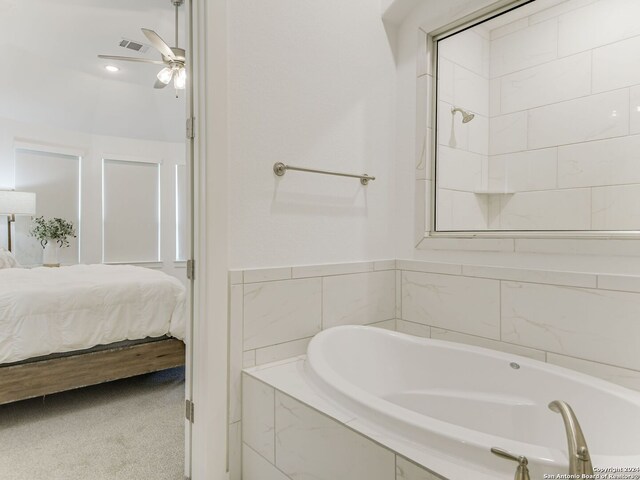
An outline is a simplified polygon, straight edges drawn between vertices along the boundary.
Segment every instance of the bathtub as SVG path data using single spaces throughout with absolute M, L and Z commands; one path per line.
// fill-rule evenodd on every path
M 318 333 L 309 344 L 304 369 L 309 379 L 319 391 L 354 414 L 396 438 L 401 438 L 450 463 L 478 473 L 478 478 L 512 478 L 517 464 L 491 454 L 490 447 L 498 447 L 528 458 L 531 478 L 544 478 L 545 474 L 568 473 L 567 441 L 561 415 L 547 409 L 549 402 L 557 399 L 567 401 L 571 405 L 583 429 L 595 468 L 614 467 L 640 467 L 640 394 L 596 378 L 527 358 L 486 349 L 429 339 L 363 326 L 341 326 Z M 439 473 L 456 480 L 455 469 Z

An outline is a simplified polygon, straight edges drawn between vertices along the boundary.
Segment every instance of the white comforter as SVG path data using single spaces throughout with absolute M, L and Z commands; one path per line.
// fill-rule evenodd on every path
M 169 335 L 183 339 L 185 334 L 185 289 L 179 280 L 156 270 L 126 265 L 77 265 L 68 267 L 23 269 L 19 268 L 0 269 L 0 364 L 14 362 L 38 356 L 89 348 L 101 344 Z

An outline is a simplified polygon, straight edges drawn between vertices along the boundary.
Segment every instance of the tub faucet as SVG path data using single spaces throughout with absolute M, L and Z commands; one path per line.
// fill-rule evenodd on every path
M 530 480 L 530 475 L 528 469 L 528 459 L 524 456 L 515 455 L 503 449 L 495 447 L 491 447 L 491 452 L 500 457 L 517 462 L 518 466 L 515 473 L 514 480 Z
M 583 477 L 583 475 L 594 475 L 594 472 L 585 438 L 578 421 L 572 409 L 569 404 L 561 400 L 555 400 L 548 404 L 549 409 L 561 415 L 564 423 L 568 443 L 569 465 L 569 474 L 574 475 L 579 475 L 579 478 L 592 478 L 590 477 Z

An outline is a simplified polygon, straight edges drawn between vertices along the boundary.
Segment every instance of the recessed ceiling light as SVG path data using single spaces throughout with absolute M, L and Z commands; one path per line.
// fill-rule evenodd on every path
M 117 67 L 113 65 L 108 65 L 104 67 L 106 70 L 112 73 L 118 72 L 120 69 Z

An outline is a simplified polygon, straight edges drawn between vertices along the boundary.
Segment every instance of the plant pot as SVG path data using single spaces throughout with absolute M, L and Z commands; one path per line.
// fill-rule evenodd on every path
M 60 248 L 57 242 L 53 241 L 48 241 L 44 248 L 43 253 L 43 266 L 50 267 L 60 267 L 59 258 L 59 252 Z

